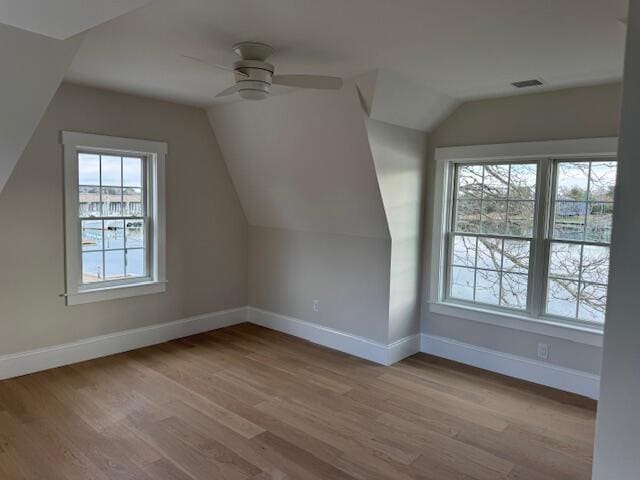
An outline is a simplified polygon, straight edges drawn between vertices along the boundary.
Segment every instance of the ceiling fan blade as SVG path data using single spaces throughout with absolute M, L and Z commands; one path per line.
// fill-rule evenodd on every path
M 342 88 L 343 82 L 341 78 L 336 77 L 312 75 L 274 75 L 271 83 L 275 84 L 293 87 L 329 90 L 338 90 Z
M 202 59 L 188 55 L 180 54 L 180 56 L 186 59 L 193 61 L 212 67 L 225 70 L 234 73 L 236 73 L 242 76 L 249 76 L 249 75 L 241 71 L 233 69 L 233 68 L 218 64 L 208 62 Z
M 215 98 L 231 95 L 237 92 L 238 91 L 237 86 L 238 85 L 234 85 L 232 86 L 227 88 L 216 95 Z

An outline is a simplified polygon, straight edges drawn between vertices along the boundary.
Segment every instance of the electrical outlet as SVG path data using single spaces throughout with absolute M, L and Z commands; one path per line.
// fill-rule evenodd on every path
M 319 312 L 320 310 L 320 304 L 319 300 L 313 300 L 313 304 L 312 307 L 314 312 Z
M 538 357 L 541 359 L 548 360 L 549 356 L 549 348 L 548 344 L 540 343 L 538 345 Z

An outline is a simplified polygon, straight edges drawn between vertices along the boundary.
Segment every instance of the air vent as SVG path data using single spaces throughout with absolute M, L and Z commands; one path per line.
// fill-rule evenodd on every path
M 540 80 L 536 79 L 531 79 L 529 80 L 528 80 L 513 82 L 512 85 L 517 88 L 524 88 L 535 87 L 543 85 L 543 84 Z

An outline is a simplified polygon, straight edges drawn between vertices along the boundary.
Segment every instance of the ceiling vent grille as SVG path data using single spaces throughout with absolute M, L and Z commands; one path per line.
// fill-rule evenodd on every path
M 511 85 L 517 88 L 525 88 L 541 86 L 543 85 L 543 82 L 537 79 L 529 79 L 531 80 L 527 80 L 514 82 Z

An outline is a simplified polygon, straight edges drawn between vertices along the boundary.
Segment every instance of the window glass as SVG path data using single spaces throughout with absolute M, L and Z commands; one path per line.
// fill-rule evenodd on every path
M 534 231 L 538 167 L 536 163 L 501 163 L 477 165 L 456 165 L 453 203 L 455 207 L 452 224 L 450 253 L 449 296 L 455 299 L 521 310 L 527 309 L 531 246 Z

